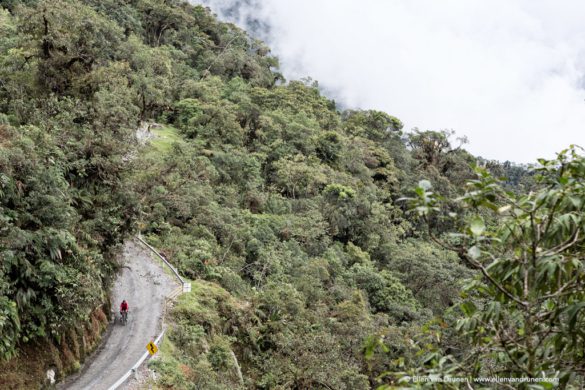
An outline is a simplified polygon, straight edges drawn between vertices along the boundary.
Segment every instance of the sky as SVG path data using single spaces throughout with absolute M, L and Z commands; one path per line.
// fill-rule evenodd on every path
M 280 60 L 281 70 L 288 80 L 309 76 L 318 81 L 327 96 L 341 103 L 344 107 L 382 110 L 401 119 L 407 130 L 417 127 L 422 130 L 454 129 L 458 136 L 467 136 L 470 142 L 465 149 L 484 158 L 522 163 L 535 162 L 536 158 L 554 158 L 556 153 L 572 144 L 585 145 L 585 2 L 578 0 L 549 1 L 539 0 L 271 0 L 192 0 L 208 5 L 221 19 L 232 21 L 245 28 L 255 19 L 269 28 L 257 30 L 254 34 L 266 41 Z M 243 4 L 235 14 L 232 9 L 235 3 Z

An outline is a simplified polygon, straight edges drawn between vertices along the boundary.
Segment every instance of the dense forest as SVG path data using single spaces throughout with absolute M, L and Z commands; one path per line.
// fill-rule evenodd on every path
M 401 387 L 460 388 L 458 383 L 412 382 L 412 376 L 557 378 L 561 388 L 581 388 L 585 372 L 585 294 L 584 239 L 585 159 L 579 147 L 569 148 L 552 161 L 541 160 L 528 167 L 470 156 L 452 131 L 404 131 L 401 120 L 381 111 L 352 109 L 341 111 L 312 79 L 285 81 L 269 48 L 234 25 L 218 21 L 209 9 L 177 0 L 0 0 L 0 366 L 21 359 L 26 348 L 71 347 L 70 331 L 92 321 L 93 309 L 106 302 L 118 267 L 116 256 L 123 242 L 139 232 L 164 253 L 193 284 L 193 293 L 182 295 L 169 314 L 171 326 L 159 357 L 148 365 L 158 374 L 152 388 L 203 389 L 359 389 Z M 135 135 L 141 123 L 151 123 L 155 138 L 143 145 Z M 536 381 L 517 385 L 532 389 L 553 387 L 548 381 Z

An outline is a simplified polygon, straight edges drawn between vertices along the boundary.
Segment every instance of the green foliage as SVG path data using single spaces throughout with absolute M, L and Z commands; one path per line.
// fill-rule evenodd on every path
M 129 167 L 124 159 L 132 152 L 133 129 L 139 113 L 133 105 L 128 70 L 116 48 L 124 36 L 115 22 L 77 1 L 42 2 L 27 2 L 11 9 L 13 14 L 1 10 L 0 47 L 1 76 L 0 97 L 1 122 L 0 127 L 0 258 L 0 294 L 3 341 L 0 358 L 9 358 L 17 352 L 16 346 L 45 337 L 57 339 L 70 327 L 88 319 L 90 311 L 102 302 L 114 270 L 113 257 L 115 248 L 132 231 L 136 202 L 125 181 Z
M 344 126 L 349 134 L 370 139 L 377 142 L 382 142 L 390 138 L 392 132 L 398 132 L 404 127 L 400 120 L 383 112 L 371 110 L 362 111 L 349 110 L 343 113 L 344 120 Z
M 399 244 L 389 244 L 379 249 L 382 261 L 401 281 L 404 285 L 410 289 L 418 302 L 426 307 L 431 309 L 435 315 L 441 315 L 447 309 L 455 305 L 459 300 L 459 295 L 463 279 L 472 276 L 472 272 L 467 268 L 459 263 L 457 256 L 453 253 L 430 243 L 417 240 L 408 240 Z
M 15 354 L 15 346 L 19 338 L 20 324 L 16 302 L 10 300 L 3 295 L 0 299 L 0 330 L 3 336 L 2 343 L 0 346 L 0 355 L 6 359 L 12 358 Z
M 338 184 L 328 184 L 323 191 L 323 193 L 326 197 L 330 197 L 334 200 L 341 200 L 350 199 L 355 197 L 355 191 L 348 187 Z
M 63 93 L 74 91 L 80 94 L 86 94 L 98 86 L 79 76 L 90 73 L 95 64 L 105 60 L 114 60 L 117 54 L 115 50 L 119 45 L 122 38 L 122 30 L 116 23 L 78 2 L 59 0 L 57 1 L 41 1 L 33 8 L 25 8 L 21 9 L 22 30 L 30 37 L 30 52 L 38 61 L 37 79 L 41 87 L 48 92 Z
M 399 321 L 407 321 L 412 319 L 413 315 L 416 311 L 416 302 L 410 290 L 406 289 L 399 280 L 388 271 L 379 272 L 372 268 L 355 264 L 349 271 L 351 278 L 358 287 L 366 291 L 371 306 L 376 312 L 380 311 L 389 313 L 394 318 Z
M 432 181 L 439 192 L 446 195 L 455 196 L 466 181 L 473 178 L 473 172 L 470 167 L 475 164 L 475 159 L 466 152 L 460 148 L 468 142 L 466 137 L 460 137 L 456 139 L 460 144 L 454 148 L 450 139 L 455 134 L 454 131 L 421 131 L 416 128 L 413 133 L 409 134 L 407 142 L 412 149 L 414 159 L 418 162 L 419 169 L 426 171 L 426 177 Z
M 316 152 L 319 158 L 323 161 L 329 163 L 334 163 L 338 161 L 342 152 L 343 145 L 340 138 L 339 134 L 337 132 L 329 131 L 320 136 L 317 141 Z
M 540 160 L 536 170 L 540 190 L 526 194 L 515 194 L 504 190 L 501 184 L 485 170 L 477 169 L 477 179 L 468 183 L 468 192 L 458 200 L 469 210 L 470 217 L 466 218 L 459 233 L 443 245 L 451 247 L 468 266 L 478 271 L 478 276 L 464 288 L 466 301 L 461 306 L 464 316 L 457 322 L 457 328 L 467 339 L 473 347 L 465 358 L 474 364 L 445 366 L 441 368 L 445 372 L 454 371 L 476 375 L 494 375 L 493 368 L 509 376 L 526 375 L 530 377 L 557 377 L 563 384 L 574 383 L 583 369 L 582 349 L 583 337 L 583 290 L 580 282 L 583 276 L 581 232 L 583 228 L 582 209 L 584 195 L 585 159 L 575 147 L 559 153 L 556 160 Z M 433 197 L 428 188 L 419 187 L 413 204 L 426 213 Z M 498 223 L 486 225 L 484 215 L 493 217 Z M 488 367 L 486 361 L 492 362 Z
M 1 250 L 3 262 L 0 269 L 3 315 L 2 328 L 5 335 L 3 357 L 9 357 L 13 354 L 16 343 L 46 336 L 56 336 L 78 320 L 87 318 L 87 307 L 95 307 L 101 297 L 101 288 L 111 268 L 107 263 L 94 263 L 103 259 L 98 250 L 99 241 L 90 237 L 99 231 L 89 218 L 81 214 L 83 208 L 73 207 L 78 189 L 71 187 L 67 181 L 66 160 L 50 136 L 33 127 L 21 128 L 19 133 L 5 126 L 2 131 L 6 143 L 0 149 L 0 166 L 2 182 L 0 202 Z M 114 226 L 118 221 L 110 221 Z

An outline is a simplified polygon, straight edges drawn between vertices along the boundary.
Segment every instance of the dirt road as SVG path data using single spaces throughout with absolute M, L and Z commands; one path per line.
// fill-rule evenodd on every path
M 127 326 L 120 325 L 119 321 L 110 325 L 109 333 L 94 356 L 90 357 L 80 372 L 59 385 L 58 389 L 78 390 L 85 389 L 99 390 L 107 389 L 129 370 L 145 352 L 147 343 L 155 338 L 161 331 L 161 317 L 165 297 L 180 285 L 171 276 L 167 275 L 157 261 L 152 259 L 148 250 L 139 243 L 132 241 L 125 244 L 123 257 L 124 265 L 115 283 L 112 295 L 112 307 L 117 309 L 124 298 L 128 301 L 130 309 Z

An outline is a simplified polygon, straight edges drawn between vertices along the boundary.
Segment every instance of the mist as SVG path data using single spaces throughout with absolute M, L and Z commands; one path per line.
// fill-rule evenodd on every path
M 553 158 L 557 152 L 573 144 L 585 145 L 585 133 L 582 129 L 585 119 L 585 27 L 580 16 L 585 14 L 585 2 L 567 0 L 560 8 L 556 2 L 527 0 L 498 0 L 489 2 L 468 0 L 438 2 L 430 0 L 396 0 L 391 2 L 379 0 L 331 0 L 286 2 L 282 0 L 204 0 L 206 4 L 221 18 L 235 23 L 248 30 L 250 34 L 266 41 L 280 60 L 282 73 L 290 80 L 309 76 L 317 80 L 326 94 L 346 107 L 382 110 L 400 118 L 408 129 L 454 129 L 459 136 L 467 136 L 471 142 L 465 147 L 472 153 L 491 159 L 531 162 L 540 157 Z

